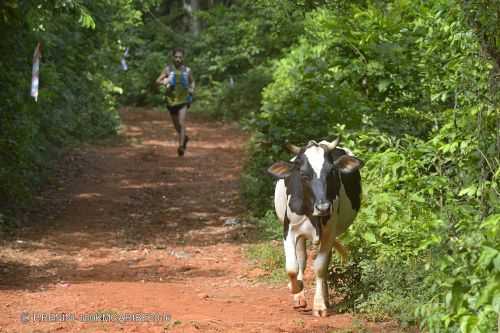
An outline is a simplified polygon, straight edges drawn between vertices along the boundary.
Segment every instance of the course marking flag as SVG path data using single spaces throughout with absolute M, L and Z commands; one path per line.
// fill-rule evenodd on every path
M 39 73 L 41 54 L 41 46 L 40 42 L 39 42 L 36 47 L 34 52 L 33 59 L 32 75 L 31 92 L 31 96 L 34 97 L 36 103 L 38 98 L 39 78 Z
M 128 66 L 126 62 L 126 57 L 128 56 L 129 48 L 127 47 L 122 57 L 120 62 L 121 62 L 122 67 L 124 71 L 127 71 L 128 70 Z

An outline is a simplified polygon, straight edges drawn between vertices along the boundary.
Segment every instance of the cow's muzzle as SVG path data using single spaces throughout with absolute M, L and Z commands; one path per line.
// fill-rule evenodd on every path
M 313 215 L 316 216 L 325 216 L 330 214 L 330 210 L 331 204 L 328 202 L 323 202 L 315 204 L 315 209 Z

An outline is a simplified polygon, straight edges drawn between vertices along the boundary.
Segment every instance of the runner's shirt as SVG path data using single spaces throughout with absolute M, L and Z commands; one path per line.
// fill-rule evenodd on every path
M 190 97 L 189 90 L 190 84 L 189 80 L 191 71 L 189 67 L 183 65 L 178 69 L 174 66 L 168 65 L 166 69 L 168 74 L 167 77 L 167 81 L 170 87 L 167 90 L 166 96 L 167 102 L 167 106 L 173 106 L 186 104 L 190 103 Z

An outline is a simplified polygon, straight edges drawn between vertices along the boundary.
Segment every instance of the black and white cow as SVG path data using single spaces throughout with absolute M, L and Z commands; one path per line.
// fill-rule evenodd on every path
M 306 307 L 303 285 L 304 270 L 306 265 L 306 239 L 311 240 L 314 244 L 319 245 L 319 250 L 315 259 L 313 268 L 316 276 L 316 287 L 313 305 L 313 315 L 318 316 L 327 316 L 328 300 L 327 274 L 333 246 L 343 256 L 347 255 L 345 249 L 336 238 L 341 234 L 351 225 L 359 210 L 361 201 L 361 179 L 359 170 L 363 162 L 353 156 L 352 152 L 345 148 L 337 147 L 339 139 L 332 142 L 322 141 L 318 143 L 311 140 L 306 147 L 300 148 L 292 145 L 288 147 L 296 156 L 289 162 L 276 162 L 268 169 L 269 173 L 278 179 L 275 189 L 274 201 L 276 213 L 283 226 L 284 247 L 286 260 L 286 270 L 290 280 L 289 286 L 294 297 L 294 308 Z

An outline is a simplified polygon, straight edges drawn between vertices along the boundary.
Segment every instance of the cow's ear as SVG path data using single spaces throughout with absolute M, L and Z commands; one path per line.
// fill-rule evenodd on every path
M 281 161 L 274 163 L 272 166 L 267 169 L 268 173 L 277 178 L 282 179 L 287 177 L 291 175 L 293 166 L 293 164 Z
M 341 171 L 343 173 L 350 173 L 354 172 L 358 170 L 363 166 L 363 162 L 355 157 L 347 155 L 342 155 L 342 156 L 335 160 L 334 163 L 337 169 Z

